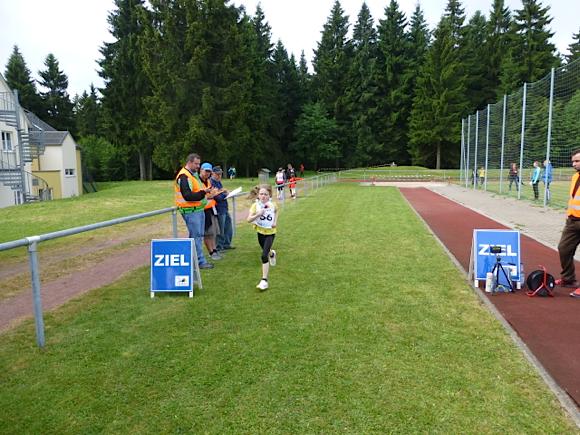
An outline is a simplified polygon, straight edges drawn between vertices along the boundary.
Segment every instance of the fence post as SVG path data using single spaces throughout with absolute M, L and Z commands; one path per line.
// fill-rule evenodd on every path
M 500 176 L 499 193 L 502 193 L 503 176 L 504 166 L 504 159 L 505 139 L 506 117 L 507 94 L 504 94 L 503 102 L 502 119 L 502 128 L 501 145 L 500 168 Z
M 475 134 L 474 155 L 474 166 L 473 187 L 474 191 L 477 187 L 478 177 L 477 166 L 477 162 L 478 140 L 478 131 L 479 115 L 479 111 L 476 111 L 476 119 Z
M 524 149 L 525 129 L 526 109 L 527 87 L 527 83 L 524 83 L 523 89 L 522 108 L 522 123 L 521 132 L 520 155 L 520 164 L 519 168 L 520 168 L 519 172 L 520 176 L 519 179 L 520 183 L 518 185 L 518 199 L 521 199 L 521 189 L 523 173 L 523 153 Z
M 37 343 L 41 349 L 45 346 L 44 324 L 40 289 L 40 280 L 38 266 L 38 243 L 40 239 L 39 236 L 27 237 L 29 243 L 28 247 L 29 261 L 33 295 L 33 305 L 34 309 Z
M 173 236 L 174 238 L 178 238 L 177 215 L 177 210 L 173 210 L 172 213 L 172 220 Z
M 555 72 L 555 68 L 551 68 L 551 73 L 550 90 L 549 109 L 548 126 L 547 135 L 546 163 L 544 171 L 544 185 L 545 189 L 544 194 L 544 200 L 543 204 L 545 208 L 549 200 L 550 191 L 549 190 L 549 182 L 547 178 L 547 172 L 550 164 L 549 159 L 550 159 L 551 139 L 552 118 L 553 112 L 553 100 L 554 88 Z
M 235 236 L 236 232 L 236 223 L 237 225 L 236 216 L 236 198 L 234 195 L 232 198 L 232 221 L 233 219 L 232 226 L 232 238 Z
M 464 118 L 462 118 L 461 123 L 461 143 L 460 164 L 460 173 L 459 184 L 461 185 L 463 180 L 464 162 L 465 152 L 464 148 L 465 144 L 464 131 L 464 126 L 465 122 Z
M 468 187 L 469 179 L 469 170 L 470 150 L 470 133 L 471 115 L 468 115 L 467 139 L 467 151 L 465 173 L 466 171 L 465 178 L 465 185 L 466 189 Z
M 487 107 L 487 112 L 486 133 L 486 141 L 485 162 L 485 171 L 484 186 L 484 190 L 487 191 L 488 172 L 488 168 L 489 146 L 489 137 L 490 115 L 490 104 L 488 104 Z

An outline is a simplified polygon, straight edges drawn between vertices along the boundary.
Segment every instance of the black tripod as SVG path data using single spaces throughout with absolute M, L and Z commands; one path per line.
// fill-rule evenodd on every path
M 513 292 L 514 290 L 511 278 L 506 271 L 501 262 L 501 256 L 496 254 L 496 262 L 492 270 L 492 273 L 495 274 L 495 286 L 494 291 L 498 291 L 497 290 L 500 285 L 499 282 L 500 276 L 500 272 L 502 273 L 509 287 L 509 292 Z

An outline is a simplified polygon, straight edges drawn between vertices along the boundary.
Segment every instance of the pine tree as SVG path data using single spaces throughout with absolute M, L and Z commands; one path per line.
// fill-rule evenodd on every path
M 487 61 L 487 72 L 486 76 L 492 89 L 497 90 L 501 82 L 500 78 L 502 63 L 508 52 L 510 42 L 508 33 L 511 25 L 511 14 L 509 8 L 505 6 L 504 0 L 494 0 L 488 23 L 488 34 L 485 46 L 485 57 Z
M 409 78 L 409 69 L 410 63 L 408 41 L 405 31 L 407 23 L 404 13 L 399 10 L 399 6 L 396 0 L 391 0 L 389 5 L 385 10 L 385 19 L 381 20 L 378 27 L 378 43 L 381 56 L 381 94 L 385 96 L 380 100 L 379 115 L 382 120 L 379 135 L 384 147 L 383 161 L 396 161 L 400 163 L 409 161 L 408 149 L 408 118 L 411 110 L 412 100 Z
M 496 90 L 489 78 L 490 64 L 491 62 L 488 56 L 489 52 L 487 49 L 488 25 L 484 15 L 480 11 L 476 11 L 469 21 L 464 31 L 463 62 L 465 68 L 467 97 L 469 102 L 469 107 L 473 110 L 482 108 L 488 103 L 494 102 L 496 96 L 495 92 Z
M 409 83 L 413 88 L 419 68 L 423 65 L 430 42 L 431 35 L 422 11 L 418 3 L 410 20 L 409 30 L 407 35 L 408 43 L 409 71 L 413 73 Z
M 312 101 L 312 94 L 311 90 L 312 86 L 312 77 L 310 73 L 309 73 L 307 61 L 303 50 L 302 49 L 299 62 L 298 69 L 298 75 L 300 86 L 300 91 L 301 95 L 300 99 L 303 105 Z
M 374 27 L 374 23 L 368 6 L 363 1 L 353 32 L 353 59 L 349 72 L 348 87 L 346 93 L 346 104 L 348 113 L 351 118 L 353 135 L 355 142 L 355 152 L 351 161 L 352 165 L 367 165 L 371 163 L 379 163 L 383 147 L 376 137 L 377 130 L 380 125 L 377 106 L 380 98 L 378 82 L 379 74 L 377 62 L 378 51 L 377 40 L 377 33 Z
M 580 58 L 580 29 L 579 32 L 575 34 L 573 34 L 573 38 L 572 36 L 573 41 L 568 47 L 569 54 L 565 56 L 566 60 L 568 64 Z
M 85 137 L 91 135 L 98 136 L 100 132 L 100 103 L 94 85 L 91 83 L 89 95 L 85 90 L 81 96 L 75 99 L 75 112 L 76 130 L 79 138 Z
M 18 90 L 18 96 L 20 105 L 38 115 L 42 117 L 42 100 L 36 89 L 35 81 L 31 78 L 31 73 L 27 66 L 25 61 L 16 44 L 8 61 L 4 75 L 7 83 L 11 90 Z
M 515 10 L 515 31 L 517 32 L 519 45 L 518 50 L 519 55 L 517 60 L 522 69 L 522 75 L 521 79 L 525 82 L 533 82 L 538 80 L 548 74 L 551 68 L 558 65 L 558 59 L 555 53 L 555 45 L 549 41 L 555 33 L 550 31 L 548 26 L 553 21 L 549 14 L 550 6 L 543 7 L 538 0 L 522 0 L 522 9 Z M 512 55 L 517 54 L 512 51 Z
M 300 161 L 308 161 L 314 168 L 318 168 L 324 165 L 332 165 L 341 154 L 338 138 L 339 134 L 339 128 L 333 117 L 329 115 L 321 102 L 309 103 L 305 105 L 304 109 L 297 122 L 296 129 L 296 141 L 291 145 L 291 150 Z
M 67 92 L 68 84 L 68 78 L 64 72 L 60 70 L 58 61 L 53 54 L 49 54 L 46 58 L 44 63 L 46 70 L 38 72 L 42 80 L 39 83 L 42 87 L 47 88 L 47 92 L 41 92 L 42 101 L 44 112 L 38 115 L 57 130 L 68 131 L 74 132 L 75 128 L 73 114 L 73 105 Z
M 421 71 L 417 84 L 417 92 L 414 99 L 410 122 L 410 151 L 414 163 L 437 167 L 455 165 L 459 157 L 457 145 L 460 139 L 459 120 L 466 110 L 464 77 L 453 29 L 449 20 L 443 17 L 434 33 L 434 41 L 428 52 L 427 59 Z
M 130 177 L 130 172 L 134 170 L 134 164 L 129 160 L 137 156 L 140 180 L 151 179 L 151 157 L 153 145 L 148 137 L 142 124 L 145 118 L 144 99 L 150 94 L 150 83 L 145 73 L 139 39 L 143 34 L 145 27 L 149 25 L 150 18 L 144 6 L 144 0 L 115 0 L 116 9 L 110 13 L 108 19 L 111 34 L 115 40 L 104 44 L 100 51 L 103 57 L 99 62 L 101 69 L 98 74 L 105 80 L 105 88 L 101 90 L 102 96 L 103 116 L 105 120 L 107 138 L 116 146 L 129 152 L 123 160 L 126 167 L 127 177 Z
M 351 46 L 347 36 L 349 26 L 348 17 L 344 13 L 339 1 L 335 1 L 329 17 L 323 27 L 321 40 L 318 44 L 313 62 L 315 74 L 314 79 L 314 89 L 318 100 L 323 104 L 329 115 L 335 119 L 338 126 L 341 131 L 340 140 L 341 157 L 347 160 L 352 152 L 351 146 L 352 140 L 348 127 L 350 122 L 345 106 L 345 92 L 347 88 L 348 73 L 351 56 Z M 340 162 L 338 159 L 335 165 L 340 166 Z

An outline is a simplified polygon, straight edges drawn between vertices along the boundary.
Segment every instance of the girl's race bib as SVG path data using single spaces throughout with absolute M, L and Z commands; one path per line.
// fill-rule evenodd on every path
M 274 221 L 275 215 L 275 210 L 271 201 L 265 204 L 260 202 L 256 202 L 256 210 L 258 211 L 264 208 L 264 214 L 258 217 L 254 222 L 257 226 L 268 229 L 271 229 Z

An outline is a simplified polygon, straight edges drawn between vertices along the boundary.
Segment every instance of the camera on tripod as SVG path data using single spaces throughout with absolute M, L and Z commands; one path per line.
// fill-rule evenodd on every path
M 507 271 L 501 263 L 501 255 L 500 255 L 503 251 L 503 247 L 499 245 L 490 246 L 490 253 L 496 255 L 496 263 L 493 268 L 492 273 L 494 276 L 494 287 L 493 291 L 500 291 L 513 292 L 514 289 L 509 270 Z M 505 282 L 505 285 L 499 283 Z

